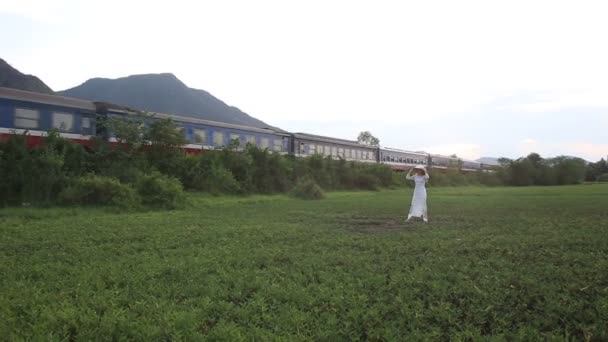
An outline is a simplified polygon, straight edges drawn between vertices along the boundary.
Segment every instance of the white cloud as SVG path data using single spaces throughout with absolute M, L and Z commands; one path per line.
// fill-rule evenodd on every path
M 596 162 L 602 158 L 607 159 L 608 157 L 608 144 L 595 144 L 583 142 L 580 142 L 567 145 L 567 149 L 572 152 L 573 155 L 580 156 L 590 161 Z
M 599 159 L 608 157 L 608 144 L 599 144 L 587 142 L 565 141 L 567 142 L 553 141 L 536 141 L 538 140 L 528 138 L 520 142 L 520 156 L 525 156 L 533 152 L 538 153 L 543 157 L 547 158 L 554 157 L 561 155 L 573 156 L 582 158 L 592 162 L 598 161 Z
M 548 91 L 533 94 L 531 99 L 518 98 L 521 102 L 503 106 L 500 109 L 518 112 L 553 112 L 571 108 L 592 107 L 603 107 L 608 114 L 608 88 L 598 88 L 593 89 L 561 91 Z

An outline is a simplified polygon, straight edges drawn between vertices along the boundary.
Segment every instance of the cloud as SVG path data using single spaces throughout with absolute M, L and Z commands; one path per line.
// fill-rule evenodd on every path
M 569 146 L 567 150 L 573 151 L 576 155 L 581 156 L 586 159 L 590 161 L 597 161 L 602 158 L 608 158 L 608 144 L 603 144 L 581 143 L 574 143 Z
M 502 104 L 498 105 L 496 109 L 513 112 L 535 113 L 556 112 L 574 108 L 589 107 L 596 107 L 603 108 L 608 111 L 608 88 L 600 88 L 588 89 L 552 90 L 525 92 L 520 92 L 514 95 L 506 97 L 501 100 Z
M 528 138 L 521 141 L 519 145 L 521 154 L 522 157 L 534 152 L 539 154 L 545 158 L 549 158 L 563 155 L 579 157 L 592 162 L 597 161 L 602 158 L 608 157 L 608 144 L 598 144 L 587 142 L 578 142 L 540 141 L 530 138 Z
M 533 152 L 540 153 L 539 151 L 541 148 L 537 140 L 530 138 L 525 138 L 527 139 L 523 139 L 520 143 L 520 152 L 521 156 L 525 156 Z

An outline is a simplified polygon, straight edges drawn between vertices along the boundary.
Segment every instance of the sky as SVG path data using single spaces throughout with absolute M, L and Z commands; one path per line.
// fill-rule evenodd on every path
M 606 42 L 608 3 L 600 1 L 518 0 L 501 1 L 311 0 L 294 1 L 286 0 L 148 1 L 130 0 L 0 0 L 0 57 L 22 72 L 35 75 L 56 91 L 71 88 L 93 77 L 116 78 L 134 74 L 171 72 L 190 87 L 202 89 L 257 118 L 289 131 L 318 134 L 354 140 L 360 131 L 369 130 L 387 147 L 451 154 L 470 159 L 486 156 L 516 158 L 535 151 L 543 156 L 574 155 L 593 161 L 608 157 L 608 46 Z

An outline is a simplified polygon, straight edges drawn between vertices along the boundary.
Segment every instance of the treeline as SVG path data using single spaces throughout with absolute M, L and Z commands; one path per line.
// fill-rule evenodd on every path
M 112 132 L 119 143 L 109 143 L 107 139 L 95 138 L 85 147 L 62 138 L 56 131 L 50 132 L 41 145 L 31 148 L 27 147 L 25 135 L 13 136 L 0 144 L 0 205 L 45 204 L 61 203 L 87 205 L 108 204 L 123 208 L 153 207 L 166 208 L 178 208 L 184 205 L 184 191 L 195 191 L 216 194 L 254 194 L 289 193 L 301 198 L 322 198 L 324 190 L 373 190 L 394 185 L 393 172 L 384 165 L 357 163 L 315 156 L 299 159 L 274 153 L 251 146 L 240 146 L 237 141 L 222 150 L 205 152 L 197 155 L 186 154 L 180 147 L 187 143 L 183 135 L 171 120 L 154 121 L 148 126 L 139 121 L 129 121 L 112 119 L 102 123 L 105 129 Z
M 413 186 L 413 182 L 405 180 L 405 173 L 395 173 L 385 165 L 372 163 L 356 163 L 317 155 L 305 158 L 301 158 L 273 153 L 250 145 L 244 146 L 235 141 L 223 150 L 209 151 L 195 155 L 185 153 L 181 148 L 187 141 L 171 120 L 156 120 L 147 126 L 138 120 L 129 121 L 113 119 L 99 123 L 106 132 L 112 131 L 118 143 L 109 143 L 107 138 L 95 137 L 86 147 L 61 138 L 57 131 L 50 132 L 41 145 L 29 149 L 25 135 L 15 135 L 0 143 L 0 206 L 29 204 L 110 205 L 120 208 L 179 208 L 185 204 L 184 190 L 216 194 L 261 194 L 288 193 L 299 198 L 314 199 L 322 198 L 326 190 L 375 190 L 379 188 Z M 606 163 L 603 159 L 598 163 L 587 165 L 581 159 L 564 157 L 544 159 L 537 154 L 515 160 L 501 159 L 501 166 L 494 172 L 461 173 L 456 170 L 431 173 L 430 186 L 455 186 L 478 185 L 490 186 L 513 185 L 543 185 L 574 184 L 585 180 L 608 180 Z
M 608 169 L 606 169 L 606 163 L 603 159 L 598 163 L 586 165 L 587 164 L 583 159 L 563 156 L 552 158 L 542 158 L 538 153 L 532 153 L 525 157 L 514 160 L 504 158 L 498 159 L 501 166 L 496 172 L 501 182 L 505 185 L 519 186 L 538 185 L 563 185 L 578 184 L 584 181 L 600 181 L 607 178 Z

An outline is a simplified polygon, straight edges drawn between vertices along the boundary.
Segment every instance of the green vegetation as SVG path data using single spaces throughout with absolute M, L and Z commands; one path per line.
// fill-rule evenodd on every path
M 384 164 L 351 162 L 317 155 L 306 158 L 296 158 L 275 153 L 235 141 L 221 151 L 205 151 L 198 155 L 187 155 L 180 147 L 187 143 L 182 133 L 172 120 L 151 120 L 148 115 L 133 115 L 131 120 L 100 118 L 97 123 L 99 135 L 85 148 L 60 137 L 58 131 L 50 131 L 41 146 L 27 148 L 25 136 L 14 136 L 0 143 L 0 206 L 75 204 L 110 205 L 120 209 L 146 208 L 169 209 L 181 208 L 186 204 L 184 191 L 201 192 L 212 194 L 283 194 L 300 192 L 295 188 L 302 179 L 313 180 L 320 191 L 375 190 L 407 186 L 412 186 L 413 182 L 406 182 L 403 174 L 396 174 Z M 494 172 L 461 173 L 458 165 L 452 165 L 447 172 L 431 171 L 430 186 L 445 186 L 554 185 L 577 184 L 585 180 L 602 181 L 608 171 L 605 161 L 587 165 L 581 159 L 564 157 L 544 159 L 537 154 L 515 160 L 501 159 L 502 166 Z M 110 134 L 120 142 L 118 147 L 107 142 Z M 368 143 L 374 137 L 364 131 L 362 141 Z
M 27 148 L 25 136 L 14 136 L 7 141 L 0 143 L 0 206 L 18 206 L 25 203 L 34 205 L 79 204 L 109 205 L 122 209 L 142 208 L 175 209 L 185 206 L 184 191 L 201 192 L 217 195 L 222 194 L 272 194 L 292 192 L 300 179 L 314 179 L 319 195 L 325 190 L 372 190 L 394 186 L 393 172 L 383 165 L 349 162 L 316 155 L 309 158 L 299 159 L 259 149 L 250 145 L 243 146 L 236 140 L 222 151 L 207 151 L 198 155 L 187 155 L 180 147 L 186 143 L 184 136 L 171 120 L 154 120 L 148 125 L 142 124 L 149 117 L 142 115 L 129 120 L 111 119 L 99 121 L 101 136 L 107 136 L 111 131 L 121 145 L 114 146 L 101 137 L 95 138 L 87 149 L 62 138 L 56 131 L 49 132 L 43 144 L 34 148 Z
M 291 196 L 302 199 L 315 200 L 321 199 L 325 197 L 323 190 L 315 182 L 315 181 L 310 178 L 303 178 L 297 181 L 295 188 L 291 192 Z
M 504 158 L 498 159 L 502 166 L 499 170 L 498 174 L 505 185 L 523 186 L 534 185 L 568 185 L 581 183 L 585 178 L 587 173 L 593 168 L 593 164 L 586 166 L 585 161 L 579 158 L 575 158 L 562 156 L 553 158 L 545 159 L 536 153 L 531 153 L 527 157 L 514 160 Z
M 203 340 L 397 340 L 478 339 L 491 336 L 506 340 L 608 340 L 608 318 L 608 184 L 553 187 L 485 188 L 429 188 L 430 225 L 402 223 L 411 197 L 411 189 L 373 192 L 329 193 L 323 201 L 301 201 L 284 196 L 214 197 L 192 193 L 188 209 L 171 211 L 115 214 L 99 208 L 6 208 L 0 210 L 0 336 L 7 340 Z

